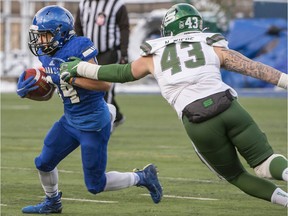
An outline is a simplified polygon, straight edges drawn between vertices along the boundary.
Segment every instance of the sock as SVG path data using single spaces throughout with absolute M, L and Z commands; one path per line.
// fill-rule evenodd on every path
M 134 173 L 133 173 L 135 177 L 135 185 L 137 185 L 140 180 L 140 178 L 138 174 Z
M 248 172 L 244 172 L 229 182 L 234 185 L 240 189 L 244 192 L 250 195 L 264 200 L 271 201 L 271 196 L 277 187 L 275 184 L 265 179 L 252 175 Z
M 279 156 L 274 158 L 270 163 L 269 170 L 271 174 L 272 177 L 277 180 L 286 180 L 287 182 L 288 174 L 287 165 L 287 160 L 284 156 L 280 155 Z
M 277 204 L 287 207 L 288 205 L 288 194 L 286 192 L 279 188 L 276 188 L 271 197 L 271 202 Z
M 118 190 L 136 185 L 137 181 L 135 174 L 136 173 L 130 172 L 126 172 L 124 173 L 113 171 L 106 173 L 106 187 L 105 185 L 104 191 L 109 191 Z
M 39 170 L 38 172 L 40 180 L 43 190 L 44 190 L 46 195 L 51 198 L 57 196 L 58 194 L 58 171 L 56 167 L 55 169 L 49 172 L 44 172 Z
M 284 169 L 284 170 L 282 174 L 282 178 L 284 181 L 288 181 L 288 168 Z

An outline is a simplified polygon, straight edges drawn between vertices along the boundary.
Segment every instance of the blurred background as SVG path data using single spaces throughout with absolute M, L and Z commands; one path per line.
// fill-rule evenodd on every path
M 124 0 L 129 13 L 130 25 L 129 61 L 132 61 L 139 56 L 141 43 L 146 40 L 156 38 L 160 36 L 160 26 L 162 18 L 166 10 L 174 4 L 182 2 L 191 3 L 202 13 L 205 23 L 204 25 L 208 28 L 207 32 L 219 32 L 226 36 L 229 43 L 229 47 L 238 51 L 250 58 L 267 64 L 286 73 L 287 73 L 287 0 L 196 0 L 179 1 L 175 0 Z M 36 57 L 31 54 L 27 44 L 28 40 L 28 30 L 34 15 L 39 9 L 45 6 L 54 4 L 65 7 L 75 16 L 79 0 L 60 0 L 56 1 L 44 0 L 0 0 L 1 14 L 0 26 L 1 30 L 0 39 L 0 60 L 1 92 L 10 90 L 14 88 L 18 77 L 26 68 L 36 67 L 40 66 Z M 235 88 L 256 89 L 263 88 L 275 90 L 274 86 L 258 80 L 238 74 L 229 72 L 223 70 L 222 75 L 225 82 Z M 143 91 L 159 91 L 152 78 L 148 77 L 140 82 L 144 85 Z M 125 91 L 128 87 L 129 85 L 118 85 L 118 91 Z M 7 87 L 7 84 L 12 84 L 12 87 Z M 137 89 L 139 89 L 139 82 Z

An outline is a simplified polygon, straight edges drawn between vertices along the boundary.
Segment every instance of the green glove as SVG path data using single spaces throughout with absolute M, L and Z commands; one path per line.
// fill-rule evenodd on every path
M 77 69 L 78 65 L 82 60 L 80 58 L 74 57 L 70 57 L 68 62 L 65 62 L 60 65 L 60 78 L 64 81 L 69 83 L 70 78 L 72 77 L 76 77 L 77 75 Z

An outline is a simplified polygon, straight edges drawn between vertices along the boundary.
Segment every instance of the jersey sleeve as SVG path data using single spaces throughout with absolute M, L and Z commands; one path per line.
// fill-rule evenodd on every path
M 80 54 L 81 52 L 81 56 L 80 58 L 85 61 L 87 61 L 91 59 L 91 58 L 95 58 L 98 54 L 98 50 L 97 49 L 93 43 L 89 38 L 84 37 L 80 37 L 80 38 L 79 42 L 83 44 Z
M 87 61 L 91 59 L 96 57 L 98 53 L 98 50 L 90 39 L 86 37 L 79 36 L 69 44 L 70 46 L 70 50 L 69 54 L 70 56 L 74 56 L 80 58 L 84 61 Z
M 141 52 L 141 56 L 146 56 L 150 54 L 152 49 L 151 45 L 147 42 L 145 42 L 140 46 Z
M 211 46 L 222 47 L 229 49 L 228 48 L 228 42 L 225 37 L 221 34 L 214 34 L 206 38 L 206 43 Z
M 140 55 L 143 56 L 147 56 L 152 54 L 157 50 L 165 46 L 166 45 L 165 40 L 165 38 L 156 38 L 158 39 L 149 40 L 144 42 L 140 47 L 141 51 Z

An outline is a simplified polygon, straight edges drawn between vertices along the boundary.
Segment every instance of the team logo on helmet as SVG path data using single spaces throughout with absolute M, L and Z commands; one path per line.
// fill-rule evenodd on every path
M 175 21 L 176 17 L 175 18 L 176 12 L 174 9 L 173 11 L 169 12 L 169 10 L 164 18 L 163 23 L 164 26 L 166 26 L 172 22 Z
M 179 29 L 184 29 L 185 28 L 185 24 L 184 21 L 180 21 L 179 24 Z

